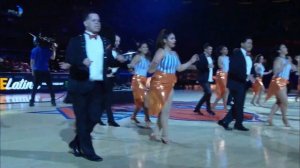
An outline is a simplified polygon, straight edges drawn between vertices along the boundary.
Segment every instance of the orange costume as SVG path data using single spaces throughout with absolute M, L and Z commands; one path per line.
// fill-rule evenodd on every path
M 149 104 L 148 102 L 149 108 L 149 114 L 154 115 L 158 115 L 161 111 L 164 106 L 166 101 L 167 101 L 172 90 L 174 86 L 177 81 L 176 75 L 174 74 L 170 74 L 164 73 L 160 71 L 156 71 L 152 77 L 151 79 L 150 86 L 150 90 L 148 94 L 149 96 Z
M 226 91 L 227 85 L 227 78 L 228 74 L 224 72 L 223 72 L 220 70 L 218 70 L 216 74 L 215 80 L 216 82 L 216 94 L 218 98 L 222 98 L 224 95 Z
M 258 95 L 261 90 L 262 89 L 264 85 L 263 84 L 262 77 L 257 77 L 254 84 L 252 85 L 252 89 L 255 95 Z
M 148 103 L 149 114 L 153 115 L 157 115 L 161 113 L 172 91 L 174 86 L 177 81 L 176 73 L 176 69 L 181 65 L 180 61 L 176 53 L 171 51 L 166 51 L 164 57 L 159 64 L 154 74 L 151 79 L 149 92 Z M 169 112 L 167 112 L 167 116 L 165 117 L 168 117 Z
M 144 103 L 144 99 L 146 95 L 147 91 L 146 85 L 147 79 L 145 76 L 138 75 L 134 75 L 132 78 L 132 80 L 131 84 L 133 93 L 134 101 L 135 104 L 137 108 L 142 108 Z
M 271 83 L 270 83 L 266 97 L 266 101 L 267 100 L 274 95 L 283 88 L 285 88 L 288 83 L 289 83 L 288 80 L 284 79 L 280 77 L 274 77 L 271 81 Z
M 279 57 L 280 60 L 281 58 L 284 63 L 284 66 L 282 70 L 278 75 L 277 77 L 273 77 L 271 83 L 270 83 L 268 91 L 266 96 L 266 100 L 267 100 L 272 96 L 278 93 L 281 89 L 286 88 L 286 86 L 289 82 L 288 81 L 291 69 L 292 68 L 291 65 L 286 58 Z

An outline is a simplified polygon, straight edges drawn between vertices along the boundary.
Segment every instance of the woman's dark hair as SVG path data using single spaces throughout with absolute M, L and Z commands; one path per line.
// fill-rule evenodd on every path
M 274 55 L 278 55 L 278 50 L 280 50 L 280 47 L 283 45 L 287 46 L 285 45 L 287 44 L 282 43 L 277 45 L 276 45 L 273 50 Z
M 143 44 L 147 44 L 148 48 L 150 47 L 148 43 L 145 41 L 140 41 L 142 42 L 138 42 L 136 43 L 137 49 L 137 50 L 139 53 L 138 49 L 142 47 Z M 146 60 L 147 58 L 150 62 L 152 58 L 151 57 L 151 53 L 149 49 L 148 53 L 145 54 Z
M 286 46 L 286 44 L 282 43 L 280 45 L 279 43 L 276 47 L 276 51 L 280 50 L 280 49 L 282 45 Z
M 217 54 L 219 55 L 223 54 L 220 52 L 222 51 L 224 47 L 228 47 L 224 45 L 219 45 L 221 46 L 218 46 L 217 50 Z
M 165 44 L 163 40 L 168 38 L 169 35 L 174 34 L 173 32 L 166 29 L 162 29 L 159 34 L 156 41 L 156 45 L 157 49 L 159 48 L 163 48 Z
M 263 58 L 263 55 L 262 54 L 258 54 L 258 56 L 257 54 L 254 60 L 254 63 L 258 63 L 260 59 L 261 55 Z

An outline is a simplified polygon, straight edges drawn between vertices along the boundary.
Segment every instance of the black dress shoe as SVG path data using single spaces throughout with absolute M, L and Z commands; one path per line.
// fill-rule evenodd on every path
M 117 127 L 121 127 L 120 126 L 118 123 L 114 122 L 109 122 L 109 124 L 108 122 L 109 126 Z
M 103 160 L 104 159 L 99 156 L 95 154 L 93 155 L 84 155 L 83 157 L 88 160 L 92 161 L 99 162 Z
M 33 107 L 34 106 L 34 102 L 30 101 L 29 104 L 30 107 Z
M 72 99 L 69 93 L 68 93 L 64 100 L 63 99 L 63 103 L 68 104 L 72 104 Z
M 222 120 L 219 120 L 218 123 L 218 125 L 222 126 L 224 129 L 229 131 L 233 129 L 229 127 L 227 123 L 226 125 Z
M 214 116 L 215 114 L 216 113 L 210 110 L 206 111 L 211 115 Z
M 234 129 L 241 131 L 249 131 L 249 129 L 244 127 L 245 126 L 242 125 L 238 126 L 234 126 Z
M 82 156 L 82 153 L 79 147 L 76 145 L 73 146 L 69 144 L 69 146 L 71 149 L 70 153 L 72 153 L 75 157 L 79 157 Z
M 56 106 L 56 104 L 55 100 L 51 100 L 51 102 L 52 106 Z
M 198 109 L 194 109 L 193 113 L 194 112 L 200 114 L 198 115 L 203 115 L 203 113 Z
M 97 123 L 99 123 L 99 125 L 103 126 L 107 125 L 102 121 L 101 120 Z

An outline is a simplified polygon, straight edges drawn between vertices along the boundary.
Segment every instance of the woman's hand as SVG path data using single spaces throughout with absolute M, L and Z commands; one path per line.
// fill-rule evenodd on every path
M 190 60 L 191 64 L 192 64 L 199 60 L 199 55 L 198 54 L 194 54 L 191 58 Z

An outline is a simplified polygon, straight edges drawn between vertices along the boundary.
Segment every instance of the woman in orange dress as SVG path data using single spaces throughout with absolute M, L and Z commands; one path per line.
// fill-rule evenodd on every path
M 153 115 L 158 116 L 156 127 L 151 135 L 151 139 L 158 139 L 158 136 L 164 144 L 168 144 L 168 120 L 172 101 L 173 93 L 173 88 L 177 80 L 176 75 L 176 71 L 183 71 L 191 66 L 198 59 L 198 55 L 195 54 L 189 61 L 183 64 L 180 63 L 179 57 L 176 52 L 171 49 L 175 47 L 176 39 L 175 34 L 167 30 L 163 29 L 160 33 L 157 39 L 157 50 L 152 61 L 150 66 L 149 73 L 154 73 L 151 79 L 150 88 L 147 98 L 147 105 L 149 112 L 149 114 Z
M 252 89 L 254 93 L 253 97 L 251 101 L 251 104 L 255 105 L 262 106 L 260 102 L 262 94 L 265 92 L 265 88 L 263 82 L 263 76 L 272 73 L 272 70 L 265 72 L 265 68 L 263 64 L 265 60 L 263 55 L 259 54 L 260 55 L 257 55 L 255 59 L 254 68 L 256 75 L 256 79 L 253 85 L 252 84 Z M 256 99 L 256 103 L 255 101 Z
M 286 56 L 288 53 L 288 48 L 283 44 L 282 44 L 277 47 L 277 51 L 279 55 L 275 60 L 273 66 L 273 71 L 274 75 L 268 89 L 266 100 L 268 100 L 271 96 L 275 95 L 276 97 L 276 101 L 274 105 L 272 106 L 270 114 L 269 113 L 268 123 L 271 127 L 273 124 L 273 117 L 276 112 L 280 109 L 280 110 L 282 114 L 282 118 L 283 122 L 286 127 L 290 127 L 288 120 L 286 116 L 287 112 L 288 101 L 287 90 L 287 86 L 290 74 L 291 71 L 293 66 Z
M 150 62 L 151 60 L 148 45 L 146 42 L 141 42 L 143 43 L 138 43 L 138 54 L 134 56 L 134 57 L 131 62 L 128 66 L 130 68 L 134 68 L 134 74 L 132 78 L 131 86 L 132 88 L 135 106 L 135 109 L 133 115 L 131 116 L 131 120 L 136 123 L 140 123 L 137 119 L 136 117 L 138 112 L 143 108 L 145 115 L 145 121 L 148 128 L 151 122 L 149 117 L 148 110 L 144 105 L 144 102 L 147 91 L 146 83 L 147 81 L 147 72 L 150 66 Z
M 218 64 L 219 70 L 217 71 L 216 78 L 216 96 L 215 103 L 214 101 L 212 108 L 213 106 L 214 110 L 218 102 L 222 99 L 223 99 L 223 105 L 225 110 L 227 111 L 227 104 L 228 94 L 229 92 L 227 86 L 227 78 L 229 67 L 229 57 L 227 56 L 228 54 L 228 48 L 225 46 L 220 46 L 218 50 L 219 54 L 221 54 L 218 58 Z

